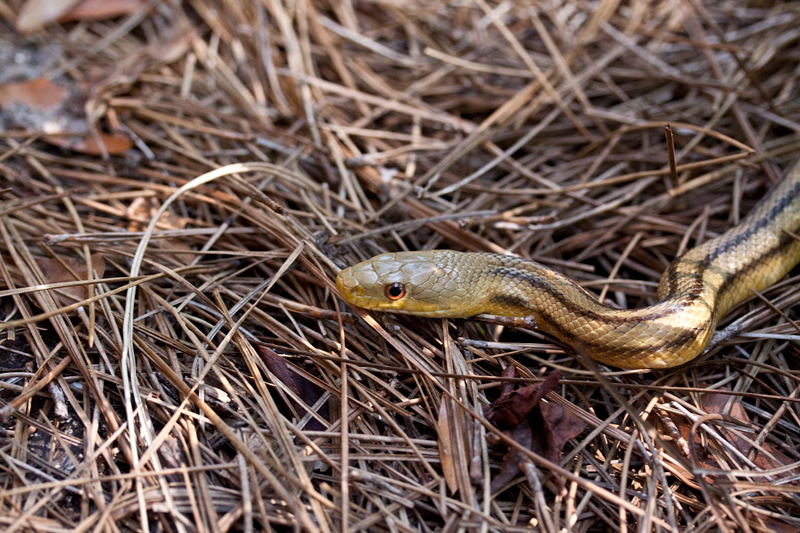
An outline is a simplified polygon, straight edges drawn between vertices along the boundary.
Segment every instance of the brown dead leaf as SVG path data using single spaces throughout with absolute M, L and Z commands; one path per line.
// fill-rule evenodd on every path
M 437 424 L 438 434 L 438 444 L 440 460 L 442 471 L 444 477 L 450 493 L 454 493 L 458 488 L 453 449 L 453 440 L 451 436 L 447 406 L 448 396 L 442 395 L 439 408 Z
M 144 231 L 150 222 L 151 218 L 157 214 L 160 204 L 156 199 L 141 197 L 134 198 L 125 211 L 125 216 L 131 221 L 127 227 L 127 231 L 132 232 Z M 161 230 L 177 230 L 184 229 L 188 223 L 187 219 L 169 211 L 167 211 L 160 216 L 156 227 Z
M 269 348 L 260 344 L 257 349 L 268 369 L 307 406 L 311 407 L 322 397 L 322 390 L 313 383 L 290 369 L 283 358 Z M 310 431 L 321 431 L 327 428 L 316 419 L 312 418 L 304 428 Z M 322 404 L 316 413 L 325 420 L 329 420 L 328 404 Z M 306 409 L 298 402 L 289 398 L 295 412 L 301 417 Z M 286 415 L 290 415 L 287 410 Z
M 125 216 L 131 221 L 127 227 L 127 231 L 132 232 L 144 231 L 150 219 L 157 211 L 157 207 L 154 200 L 149 201 L 143 197 L 138 197 L 133 199 L 125 211 Z M 175 229 L 169 222 L 169 217 L 170 213 L 164 213 L 157 223 L 158 229 Z
M 708 414 L 726 414 L 741 421 L 745 424 L 750 424 L 750 419 L 746 412 L 741 404 L 741 397 L 734 397 L 730 395 L 713 392 L 701 395 L 701 406 Z M 725 411 L 730 401 L 730 410 L 727 412 Z M 729 390 L 731 389 L 722 388 L 718 390 Z
M 65 13 L 74 7 L 81 0 L 26 0 L 19 13 L 16 23 L 16 27 L 19 32 L 26 33 L 35 31 L 45 26 L 54 22 Z
M 560 376 L 560 371 L 554 371 L 541 383 L 523 387 L 515 391 L 505 388 L 501 396 L 486 409 L 485 417 L 500 429 L 510 429 L 515 427 L 523 421 L 531 411 L 547 393 L 554 389 Z M 516 374 L 516 369 L 510 365 L 511 370 Z M 509 381 L 503 385 L 513 385 Z
M 102 143 L 106 153 L 110 155 L 119 155 L 127 151 L 132 148 L 133 143 L 127 136 L 120 134 L 110 134 L 101 132 L 97 134 L 89 134 L 85 136 L 72 137 L 60 136 L 45 136 L 41 137 L 47 142 L 63 149 L 100 157 L 104 153 L 98 140 Z
M 87 280 L 85 260 L 72 257 L 62 257 L 56 258 L 40 257 L 35 260 L 48 283 L 62 283 Z M 83 285 L 71 287 L 66 287 L 55 290 L 61 305 L 69 305 L 89 297 L 88 286 Z M 91 268 L 97 273 L 97 279 L 102 279 L 105 269 L 104 257 L 99 252 L 91 255 Z
M 794 525 L 789 524 L 783 521 L 766 516 L 761 516 L 751 512 L 750 517 L 750 525 L 752 530 L 761 533 L 800 533 L 800 528 Z
M 564 446 L 568 440 L 580 434 L 585 427 L 585 423 L 559 404 L 541 402 L 546 394 L 554 390 L 560 376 L 560 371 L 554 371 L 540 384 L 529 385 L 515 390 L 510 382 L 503 383 L 501 396 L 485 409 L 484 415 L 507 436 L 525 448 L 555 463 L 559 461 Z M 520 464 L 528 459 L 524 454 L 515 448 L 509 448 L 504 456 L 500 471 L 492 480 L 491 488 L 494 492 L 514 478 L 521 470 Z M 502 372 L 505 377 L 516 377 L 517 373 L 512 365 Z M 553 479 L 563 493 L 563 481 L 559 478 Z
M 152 198 L 136 197 L 130 204 L 124 213 L 131 221 L 126 228 L 130 232 L 144 231 L 152 218 L 157 214 L 160 204 L 157 200 Z M 184 238 L 170 238 L 168 239 L 159 239 L 151 241 L 150 246 L 161 251 L 161 258 L 171 257 L 176 265 L 190 265 L 196 256 L 190 244 Z M 168 210 L 160 216 L 156 227 L 160 230 L 178 230 L 186 228 L 188 220 Z
M 144 4 L 144 0 L 85 0 L 81 2 L 58 19 L 59 22 L 97 20 L 103 20 L 111 18 L 128 15 L 134 12 Z
M 569 439 L 576 437 L 584 431 L 585 427 L 585 423 L 571 412 L 561 405 L 554 403 L 547 403 L 543 402 L 539 404 L 545 429 L 544 434 L 546 438 L 545 457 L 552 462 L 559 462 L 562 451 Z
M 765 469 L 775 469 L 792 463 L 791 459 L 768 443 L 764 443 L 760 446 L 767 454 L 759 453 L 759 449 L 750 445 L 747 440 L 737 436 L 735 432 L 719 427 L 720 432 L 743 454 L 748 456 L 759 467 Z M 702 395 L 701 406 L 708 414 L 718 414 L 731 416 L 748 426 L 751 421 L 742 404 L 742 398 L 738 396 L 734 397 L 730 395 L 713 392 Z M 721 390 L 729 390 L 722 388 Z
M 196 256 L 193 249 L 184 239 L 176 238 L 172 238 L 159 241 L 160 248 L 169 251 L 169 255 L 174 258 L 175 264 L 180 265 L 190 265 Z
M 750 457 L 754 464 L 763 469 L 773 469 L 792 463 L 791 459 L 768 443 L 763 443 L 760 448 L 771 455 L 765 455 L 752 446 L 748 442 L 722 426 L 715 427 L 722 434 L 724 438 L 736 447 L 741 453 Z M 711 392 L 701 396 L 701 406 L 708 414 L 715 414 L 726 415 L 738 420 L 745 424 L 750 424 L 750 419 L 742 404 L 741 398 L 718 392 Z M 720 465 L 711 450 L 705 447 L 703 439 L 698 434 L 693 441 L 689 443 L 692 423 L 685 418 L 674 416 L 670 418 L 677 428 L 682 438 L 692 447 L 699 464 L 703 468 L 711 470 L 719 469 Z M 694 484 L 693 475 L 689 471 L 676 467 L 676 472 L 683 475 L 685 483 Z M 707 482 L 714 483 L 714 477 L 708 477 Z M 788 474 L 777 475 L 777 477 L 784 477 Z M 721 387 L 720 391 L 729 390 Z
M 490 490 L 494 492 L 498 491 L 501 487 L 515 478 L 521 471 L 521 465 L 523 461 L 527 460 L 527 456 L 515 448 L 509 448 L 504 456 L 499 472 L 491 479 Z M 526 423 L 521 423 L 510 431 L 504 431 L 505 434 L 527 449 L 534 449 L 533 431 L 530 424 Z
M 0 108 L 9 106 L 13 104 L 22 104 L 32 108 L 36 108 L 42 110 L 54 109 L 61 105 L 64 100 L 67 96 L 69 91 L 65 88 L 45 78 L 39 78 L 28 81 L 22 82 L 10 82 L 0 84 Z

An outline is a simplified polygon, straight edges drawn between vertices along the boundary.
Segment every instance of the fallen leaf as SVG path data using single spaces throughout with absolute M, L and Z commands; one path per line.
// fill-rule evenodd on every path
M 174 265 L 190 265 L 196 256 L 192 247 L 184 238 L 167 238 L 165 239 L 155 239 L 151 241 L 150 246 L 159 252 L 159 256 L 168 263 L 167 258 L 171 259 Z M 125 215 L 130 221 L 127 227 L 128 232 L 141 232 L 147 227 L 151 220 L 156 215 L 161 204 L 153 198 L 138 197 L 133 199 L 125 211 Z M 170 210 L 160 215 L 156 227 L 160 230 L 178 230 L 185 229 L 189 221 L 184 217 L 177 215 Z
M 10 82 L 0 84 L 0 108 L 10 106 L 13 104 L 22 104 L 29 107 L 47 110 L 57 108 L 69 94 L 67 89 L 45 78 L 37 78 L 32 80 L 21 82 Z
M 564 447 L 569 440 L 576 437 L 582 433 L 585 428 L 585 423 L 571 412 L 561 405 L 554 403 L 543 403 L 539 404 L 545 429 L 544 433 L 546 438 L 547 444 L 545 448 L 545 457 L 552 462 L 558 463 Z
M 309 407 L 313 406 L 322 396 L 322 390 L 310 381 L 292 370 L 286 363 L 284 359 L 271 349 L 263 345 L 258 345 L 257 349 L 268 369 L 288 388 Z M 311 431 L 321 431 L 327 429 L 319 420 L 313 418 L 306 424 L 305 429 Z M 305 410 L 304 406 L 290 397 L 289 400 L 296 413 L 301 417 Z M 325 420 L 329 420 L 328 405 L 323 403 L 317 411 L 318 415 Z
M 766 442 L 761 445 L 762 449 L 777 460 L 773 460 L 769 455 L 762 454 L 745 440 L 741 438 L 721 425 L 713 424 L 714 429 L 722 435 L 724 439 L 734 445 L 738 451 L 747 456 L 759 467 L 763 469 L 773 469 L 790 464 L 792 460 L 773 446 Z M 701 396 L 700 407 L 710 414 L 724 414 L 739 420 L 745 424 L 749 424 L 750 420 L 741 402 L 741 398 L 719 392 L 710 392 Z M 711 449 L 705 446 L 703 438 L 698 433 L 693 442 L 689 442 L 692 422 L 683 417 L 673 415 L 670 418 L 686 445 L 692 447 L 700 467 L 709 470 L 717 470 L 721 468 Z M 698 488 L 691 472 L 675 465 L 675 473 L 682 476 L 684 482 Z M 714 476 L 707 476 L 707 482 L 714 484 Z M 776 477 L 786 477 L 790 473 L 776 474 Z M 730 390 L 722 387 L 719 391 Z
M 19 32 L 26 33 L 38 30 L 44 26 L 52 23 L 75 6 L 81 0 L 26 0 L 20 10 L 16 23 L 16 28 Z
M 45 257 L 40 257 L 35 260 L 49 284 L 70 282 L 87 280 L 86 272 L 87 264 L 84 260 L 72 257 L 61 257 L 57 258 Z M 89 297 L 88 286 L 80 285 L 81 286 L 64 287 L 56 290 L 57 297 L 61 305 L 69 305 Z M 102 279 L 105 269 L 105 264 L 102 254 L 96 253 L 91 255 L 91 268 L 97 273 L 97 279 Z
M 144 4 L 144 0 L 84 0 L 57 19 L 60 22 L 96 20 L 101 20 L 128 15 L 134 12 Z
M 497 400 L 488 407 L 485 412 L 485 417 L 500 429 L 510 429 L 521 423 L 527 416 L 533 407 L 537 406 L 539 402 L 546 394 L 554 389 L 560 376 L 560 372 L 556 371 L 550 374 L 542 383 L 525 386 L 515 391 L 506 389 Z M 515 367 L 508 365 L 512 370 L 516 374 Z M 506 381 L 505 386 L 512 383 Z
M 133 199 L 125 211 L 125 216 L 131 221 L 127 227 L 127 231 L 132 232 L 142 231 L 147 227 L 150 222 L 151 218 L 155 216 L 159 209 L 161 204 L 153 198 L 138 197 Z M 157 223 L 157 228 L 163 230 L 178 230 L 186 228 L 188 220 L 168 210 L 160 216 Z
M 545 395 L 554 390 L 560 376 L 560 371 L 553 371 L 542 383 L 530 385 L 514 390 L 511 382 L 505 382 L 502 387 L 500 397 L 484 410 L 485 417 L 505 434 L 523 447 L 555 463 L 559 461 L 564 446 L 568 440 L 580 434 L 585 429 L 585 423 L 559 404 L 541 402 Z M 508 448 L 503 460 L 499 473 L 492 478 L 491 491 L 497 491 L 520 473 L 522 463 L 528 460 L 527 456 L 516 448 Z M 512 365 L 503 371 L 504 377 L 517 377 L 517 371 Z M 563 481 L 555 476 L 554 481 L 563 493 L 564 488 Z
M 716 426 L 722 435 L 742 453 L 750 458 L 757 467 L 767 470 L 774 469 L 793 463 L 790 458 L 765 441 L 760 447 L 765 453 L 760 453 L 758 448 L 754 447 L 746 440 L 740 437 L 736 433 L 720 426 Z M 742 398 L 716 392 L 704 394 L 701 398 L 701 406 L 708 414 L 718 414 L 730 416 L 749 426 L 751 421 L 742 404 Z M 784 477 L 790 473 L 786 472 L 782 475 L 776 475 L 776 477 Z M 729 390 L 722 388 L 721 390 Z
M 746 424 L 750 424 L 750 419 L 746 412 L 741 404 L 741 397 L 735 397 L 731 395 L 714 392 L 710 392 L 702 395 L 701 400 L 701 406 L 708 414 L 726 414 L 741 421 Z M 727 412 L 725 411 L 730 401 L 730 410 Z M 717 390 L 731 390 L 723 387 Z
M 509 447 L 504 455 L 500 470 L 491 480 L 490 489 L 493 492 L 499 491 L 501 487 L 515 478 L 521 471 L 521 463 L 528 457 L 516 448 Z M 527 423 L 521 423 L 510 431 L 503 432 L 526 449 L 534 449 L 533 431 L 531 425 Z
M 47 142 L 60 148 L 90 155 L 99 156 L 103 155 L 104 151 L 100 147 L 99 139 L 108 155 L 119 155 L 126 152 L 133 147 L 133 142 L 126 136 L 122 134 L 109 134 L 101 132 L 97 134 L 88 134 L 84 136 L 56 136 L 50 135 L 41 137 Z
M 760 533 L 798 533 L 800 530 L 796 525 L 792 525 L 780 520 L 766 516 L 757 515 L 754 513 L 750 513 L 750 524 L 751 529 Z
M 125 216 L 131 221 L 127 227 L 127 231 L 132 232 L 136 232 L 143 231 L 147 226 L 151 217 L 157 212 L 157 207 L 154 202 L 149 202 L 143 197 L 138 197 L 133 199 L 125 211 Z M 170 223 L 171 217 L 171 213 L 165 213 L 158 219 L 157 226 L 160 229 L 175 229 Z

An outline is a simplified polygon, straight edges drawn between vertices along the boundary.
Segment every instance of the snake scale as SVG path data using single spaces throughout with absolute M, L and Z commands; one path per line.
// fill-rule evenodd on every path
M 800 242 L 791 235 L 800 229 L 800 164 L 796 164 L 786 175 L 739 224 L 725 233 L 690 250 L 672 262 L 662 276 L 658 289 L 659 302 L 649 307 L 627 310 L 616 309 L 599 302 L 593 295 L 565 276 L 535 262 L 504 255 L 439 250 L 382 254 L 341 271 L 337 277 L 336 284 L 341 296 L 352 305 L 365 309 L 430 317 L 464 318 L 480 314 L 523 317 L 532 316 L 540 330 L 553 336 L 602 363 L 625 369 L 674 367 L 696 358 L 709 344 L 719 321 L 730 309 L 749 296 L 770 286 L 786 275 L 800 260 Z

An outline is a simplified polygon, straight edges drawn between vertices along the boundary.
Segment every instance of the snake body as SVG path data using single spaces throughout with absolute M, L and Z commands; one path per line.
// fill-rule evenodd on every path
M 343 299 L 356 306 L 366 309 L 431 317 L 463 318 L 485 313 L 504 316 L 533 316 L 539 329 L 570 345 L 576 352 L 583 353 L 602 363 L 621 368 L 666 368 L 680 365 L 698 356 L 710 342 L 718 322 L 730 309 L 749 296 L 768 287 L 786 275 L 800 260 L 800 242 L 786 232 L 796 233 L 800 227 L 800 167 L 798 163 L 741 223 L 727 232 L 692 249 L 671 263 L 662 276 L 658 289 L 659 303 L 649 307 L 630 310 L 615 309 L 600 302 L 590 293 L 563 275 L 537 263 L 511 256 L 441 250 L 382 254 L 341 271 L 335 281 Z

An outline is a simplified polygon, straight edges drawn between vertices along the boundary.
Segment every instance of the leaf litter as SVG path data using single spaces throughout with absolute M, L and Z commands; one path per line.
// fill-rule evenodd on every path
M 13 97 L 0 103 L 0 526 L 5 531 L 127 530 L 243 531 L 296 528 L 308 531 L 743 531 L 798 531 L 800 422 L 798 417 L 797 278 L 792 276 L 738 307 L 725 322 L 735 333 L 704 356 L 677 370 L 647 372 L 588 367 L 528 324 L 376 317 L 343 305 L 331 283 L 338 269 L 379 252 L 440 247 L 519 254 L 563 271 L 612 306 L 631 308 L 653 303 L 660 274 L 679 253 L 731 228 L 800 155 L 798 13 L 792 2 L 446 2 L 200 2 L 90 6 L 82 22 L 52 22 L 59 14 L 33 2 L 34 22 L 20 35 L 21 2 L 0 5 L 0 83 Z M 663 131 L 668 122 L 674 134 L 674 180 Z
M 501 395 L 484 409 L 484 416 L 508 436 L 526 449 L 543 456 L 554 463 L 558 463 L 564 446 L 568 440 L 581 434 L 585 428 L 585 423 L 570 411 L 557 404 L 542 402 L 543 397 L 556 389 L 561 372 L 556 370 L 549 374 L 542 383 L 529 385 L 515 389 L 513 383 L 504 382 L 501 389 Z M 521 472 L 523 463 L 531 460 L 514 448 L 508 450 L 503 457 L 500 473 L 492 478 L 491 488 L 494 493 Z M 510 365 L 503 370 L 502 377 L 519 377 L 514 366 Z M 563 498 L 566 489 L 561 479 L 557 475 L 553 479 Z

